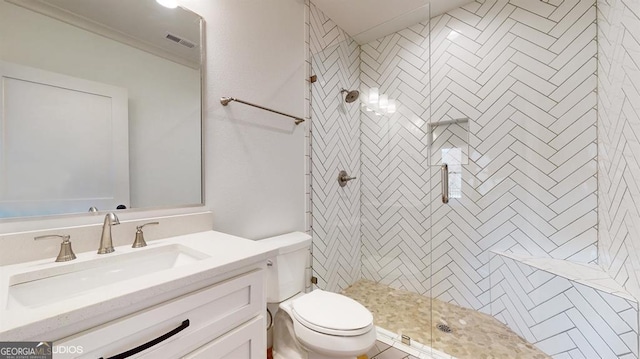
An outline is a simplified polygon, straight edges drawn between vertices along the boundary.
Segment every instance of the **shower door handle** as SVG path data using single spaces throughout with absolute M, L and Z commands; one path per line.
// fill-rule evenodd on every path
M 442 197 L 442 201 L 445 205 L 449 202 L 448 175 L 449 174 L 448 169 L 448 165 L 444 163 L 441 167 L 441 177 Z

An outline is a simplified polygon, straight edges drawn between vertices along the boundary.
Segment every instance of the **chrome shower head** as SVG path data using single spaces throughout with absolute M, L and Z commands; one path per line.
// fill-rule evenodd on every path
M 347 91 L 349 90 L 343 89 L 342 88 L 341 93 L 347 93 L 345 100 L 347 103 L 351 103 L 358 99 L 359 95 L 359 91 L 357 90 Z

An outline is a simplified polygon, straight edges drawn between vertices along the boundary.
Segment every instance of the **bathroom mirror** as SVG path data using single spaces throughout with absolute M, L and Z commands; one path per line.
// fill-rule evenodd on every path
M 100 211 L 114 211 L 119 208 L 134 209 L 167 208 L 202 205 L 202 99 L 203 19 L 196 14 L 180 7 L 168 8 L 153 0 L 0 0 L 0 122 L 0 221 L 15 218 L 86 213 L 93 207 Z

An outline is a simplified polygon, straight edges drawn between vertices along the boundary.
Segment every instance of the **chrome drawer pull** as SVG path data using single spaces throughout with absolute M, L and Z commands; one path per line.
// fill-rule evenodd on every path
M 154 346 L 186 329 L 190 325 L 190 321 L 185 319 L 180 326 L 161 336 L 137 347 L 111 357 L 106 359 L 122 359 L 130 357 L 136 354 Z M 104 359 L 102 356 L 98 359 Z

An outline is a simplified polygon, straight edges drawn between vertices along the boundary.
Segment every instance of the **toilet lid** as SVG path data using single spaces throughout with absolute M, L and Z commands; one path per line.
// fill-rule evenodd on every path
M 339 294 L 319 290 L 315 290 L 310 293 L 306 294 L 292 302 L 292 311 L 295 318 L 302 324 L 312 329 L 323 333 L 335 335 L 358 335 L 366 333 L 372 325 L 373 319 L 372 313 L 359 303 L 352 299 Z

